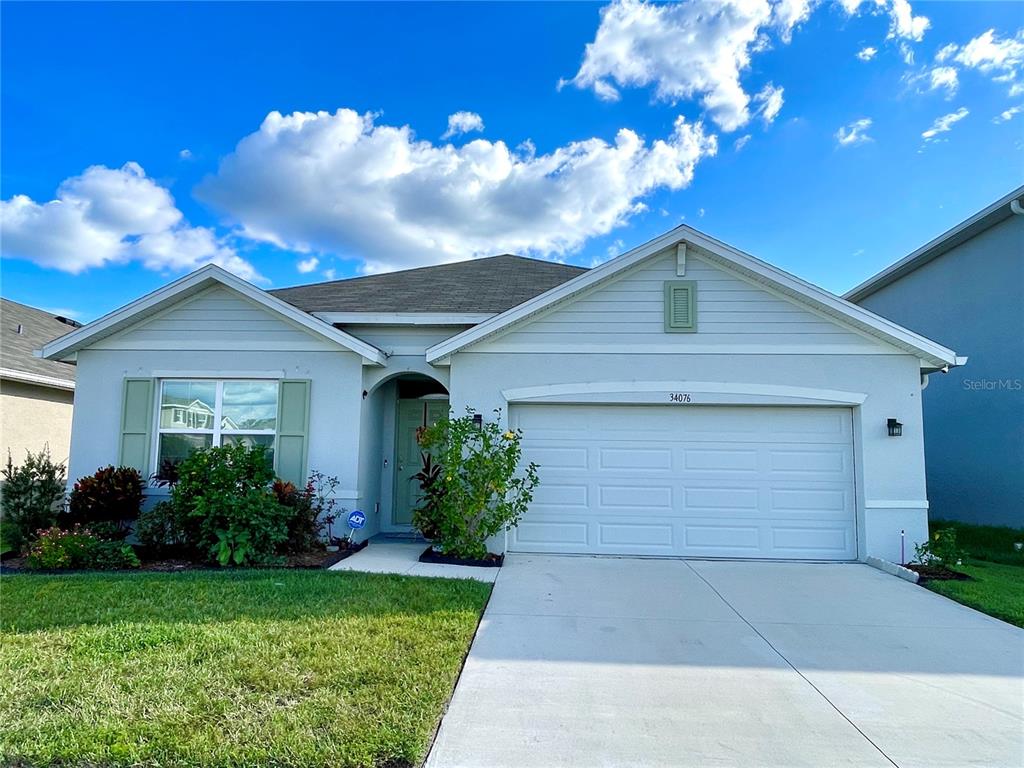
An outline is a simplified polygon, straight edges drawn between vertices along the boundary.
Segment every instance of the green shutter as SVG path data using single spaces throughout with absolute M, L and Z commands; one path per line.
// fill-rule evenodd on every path
M 150 474 L 151 431 L 153 420 L 153 399 L 156 382 L 152 379 L 126 378 L 123 385 L 123 395 L 121 421 L 121 430 L 118 462 L 120 466 L 136 467 L 145 480 Z
M 277 437 L 275 459 L 277 475 L 282 479 L 301 487 L 306 482 L 306 469 L 308 436 L 310 380 L 283 380 L 280 385 Z
M 666 281 L 665 286 L 665 332 L 696 332 L 696 281 Z

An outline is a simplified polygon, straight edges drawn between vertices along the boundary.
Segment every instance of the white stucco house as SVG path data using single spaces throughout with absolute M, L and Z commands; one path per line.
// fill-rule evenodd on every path
M 506 256 L 265 292 L 214 266 L 207 266 L 42 348 L 46 359 L 78 362 L 70 474 L 74 478 L 106 463 L 130 463 L 146 473 L 195 446 L 242 440 L 272 446 L 278 475 L 299 482 L 314 468 L 341 478 L 340 502 L 369 516 L 365 533 L 408 530 L 418 463 L 415 429 L 449 411 L 472 410 L 524 430 L 524 453 L 540 465 L 540 488 L 522 524 L 491 546 L 518 552 L 825 560 L 899 559 L 903 530 L 908 551 L 928 534 L 921 396 L 922 376 L 964 363 L 953 351 L 684 225 L 592 270 Z

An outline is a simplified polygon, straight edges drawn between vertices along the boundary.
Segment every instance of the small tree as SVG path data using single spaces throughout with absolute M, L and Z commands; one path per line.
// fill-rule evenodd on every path
M 436 542 L 445 553 L 466 559 L 486 557 L 486 540 L 504 529 L 508 530 L 517 525 L 532 499 L 538 480 L 537 465 L 530 462 L 517 477 L 521 456 L 522 430 L 502 430 L 499 425 L 501 411 L 497 408 L 495 421 L 475 425 L 472 410 L 467 408 L 467 416 L 443 420 L 423 430 L 419 437 L 420 444 L 440 466 L 431 500 L 435 506 Z
M 0 494 L 0 520 L 2 524 L 2 536 L 6 547 L 20 551 L 36 537 L 38 531 L 51 527 L 55 522 L 64 500 L 66 477 L 64 463 L 53 463 L 48 447 L 35 454 L 28 452 L 24 461 L 18 467 L 14 465 L 9 451 L 6 466 L 2 469 L 3 488 Z

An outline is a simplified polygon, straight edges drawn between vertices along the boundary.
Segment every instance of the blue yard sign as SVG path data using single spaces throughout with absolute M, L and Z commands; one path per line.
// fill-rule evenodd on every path
M 363 528 L 366 522 L 366 516 L 362 511 L 356 510 L 348 514 L 348 524 L 351 529 L 356 530 Z

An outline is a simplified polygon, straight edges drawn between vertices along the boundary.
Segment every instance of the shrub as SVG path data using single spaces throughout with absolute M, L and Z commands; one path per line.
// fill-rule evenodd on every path
M 27 452 L 25 461 L 18 467 L 14 467 L 10 453 L 2 474 L 4 484 L 0 500 L 0 519 L 2 519 L 4 544 L 12 550 L 22 551 L 35 536 L 37 531 L 54 525 L 64 499 L 66 477 L 64 463 L 53 463 L 48 447 L 36 454 Z
M 164 554 L 187 547 L 188 543 L 182 522 L 174 505 L 168 501 L 161 501 L 149 509 L 140 512 L 134 531 L 139 543 L 149 552 L 155 554 Z
M 55 526 L 41 531 L 26 558 L 25 564 L 27 568 L 49 570 L 80 569 L 116 570 L 140 567 L 140 563 L 131 547 L 123 542 L 105 540 L 80 525 L 76 525 L 72 530 L 66 531 Z
M 308 479 L 304 488 L 300 490 L 292 483 L 280 480 L 274 482 L 272 490 L 278 502 L 290 510 L 290 516 L 287 527 L 287 537 L 283 544 L 283 551 L 290 553 L 299 553 L 308 552 L 323 546 L 323 532 L 325 527 L 335 519 L 334 508 L 336 503 L 332 496 L 340 482 L 337 477 L 329 477 L 318 471 L 313 471 Z
M 440 529 L 439 516 L 441 512 L 440 498 L 443 493 L 443 486 L 438 481 L 441 469 L 440 465 L 434 462 L 429 453 L 421 452 L 421 470 L 412 477 L 418 482 L 421 492 L 419 503 L 414 509 L 412 515 L 412 523 L 426 539 L 432 541 L 438 539 L 440 535 Z
M 128 530 L 128 524 L 138 517 L 142 505 L 144 484 L 140 473 L 132 467 L 115 467 L 111 465 L 97 470 L 94 474 L 81 477 L 76 482 L 69 497 L 66 519 L 70 524 L 86 525 L 92 527 L 94 533 L 100 533 L 109 538 L 124 538 Z
M 496 421 L 474 425 L 472 410 L 467 415 L 460 418 L 442 420 L 423 430 L 419 442 L 441 466 L 436 482 L 439 487 L 433 500 L 436 504 L 437 544 L 447 553 L 459 558 L 482 558 L 487 555 L 486 540 L 501 531 L 517 525 L 531 500 L 538 481 L 537 465 L 532 462 L 525 467 L 522 477 L 516 475 L 521 456 L 522 431 L 515 430 L 502 431 L 499 425 L 501 410 L 496 410 Z
M 957 531 L 953 528 L 943 528 L 933 532 L 929 540 L 915 546 L 914 562 L 927 564 L 938 561 L 947 567 L 951 567 L 960 563 L 968 554 L 960 548 L 957 542 Z
M 274 476 L 265 455 L 265 447 L 237 444 L 193 451 L 178 467 L 178 481 L 172 488 L 171 502 L 176 520 L 180 521 L 183 537 L 203 555 L 224 565 L 266 562 L 274 556 L 277 547 L 288 538 L 288 520 L 294 515 L 291 510 L 279 503 L 269 489 Z

